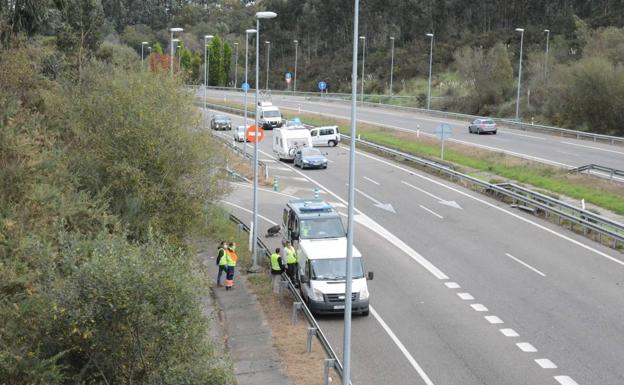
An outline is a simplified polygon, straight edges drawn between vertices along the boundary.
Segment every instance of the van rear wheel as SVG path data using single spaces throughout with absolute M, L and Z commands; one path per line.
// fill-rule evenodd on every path
M 333 147 L 337 146 L 338 142 L 337 144 L 337 141 L 333 140 L 329 140 L 331 141 L 328 141 L 328 145 Z

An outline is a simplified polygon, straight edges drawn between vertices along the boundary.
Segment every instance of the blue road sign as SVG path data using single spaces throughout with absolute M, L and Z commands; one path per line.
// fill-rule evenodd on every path
M 245 82 L 241 85 L 241 89 L 245 92 L 247 92 L 250 88 L 249 84 Z
M 447 139 L 451 136 L 452 130 L 451 126 L 447 124 L 441 124 L 436 127 L 435 132 L 436 136 L 440 139 L 442 140 Z
M 288 80 L 292 78 L 292 74 L 289 72 L 288 71 L 285 75 L 285 79 Z
M 322 81 L 321 80 L 318 84 L 318 88 L 322 91 L 326 89 L 327 87 L 327 86 L 326 82 Z

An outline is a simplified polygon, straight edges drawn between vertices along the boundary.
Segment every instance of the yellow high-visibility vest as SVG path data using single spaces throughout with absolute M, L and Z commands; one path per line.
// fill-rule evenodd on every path
M 293 247 L 292 246 L 290 247 L 286 247 L 287 257 L 287 264 L 292 264 L 297 263 L 296 253 L 295 252 Z

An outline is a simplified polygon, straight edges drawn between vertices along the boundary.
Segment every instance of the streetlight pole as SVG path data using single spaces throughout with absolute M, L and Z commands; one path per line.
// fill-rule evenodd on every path
M 363 104 L 364 100 L 364 83 L 365 75 L 364 77 L 365 65 L 366 45 L 366 37 L 364 36 L 360 36 L 359 39 L 362 40 L 363 46 L 362 50 L 363 54 L 362 61 L 362 69 L 361 90 L 361 101 Z
M 391 59 L 390 78 L 390 95 L 394 94 L 393 93 L 393 76 L 394 56 L 394 45 L 395 39 L 394 37 L 390 37 L 391 43 Z
M 519 112 L 520 100 L 521 86 L 522 64 L 523 45 L 523 41 L 524 29 L 522 28 L 516 28 L 515 32 L 516 31 L 521 33 L 521 42 L 520 46 L 519 65 L 518 76 L 517 95 L 516 112 L 515 117 L 516 121 L 519 121 Z
M 258 138 L 258 103 L 259 93 L 258 89 L 259 67 L 259 52 L 260 30 L 260 19 L 269 19 L 274 18 L 278 15 L 273 12 L 265 11 L 256 13 L 256 57 L 255 80 L 256 84 L 255 91 L 255 125 L 254 134 L 253 179 L 254 183 L 253 196 L 252 243 L 252 254 L 253 262 L 250 271 L 255 272 L 261 270 L 257 263 L 257 254 L 258 232 L 257 220 L 258 214 L 258 203 L 257 199 L 258 191 Z
M 428 90 L 428 95 L 427 108 L 429 111 L 431 104 L 431 93 L 432 71 L 432 58 L 433 48 L 434 34 L 432 33 L 427 33 L 426 36 L 430 37 L 430 52 L 429 69 Z
M 244 121 L 245 133 L 248 126 L 247 120 L 248 112 L 247 100 L 249 83 L 248 85 L 248 43 L 249 35 L 256 33 L 256 29 L 246 29 L 246 36 L 245 59 L 245 84 L 247 84 L 247 88 L 244 92 Z M 246 156 L 247 144 L 245 140 L 244 149 L 245 158 Z
M 181 59 L 182 49 L 181 51 L 182 46 L 180 43 L 177 47 L 178 59 L 179 69 L 181 69 Z
M 141 45 L 141 61 L 142 69 L 144 69 L 144 46 L 150 44 L 147 42 L 142 42 Z
M 270 41 L 265 41 L 265 42 L 267 49 L 267 62 L 266 67 L 267 65 L 266 83 L 265 87 L 266 91 L 268 91 L 269 83 L 269 76 L 270 58 Z
M 208 77 L 209 72 L 208 69 L 209 64 L 208 53 L 208 40 L 214 37 L 212 35 L 205 35 L 204 38 L 204 90 L 203 94 L 204 108 L 204 114 L 206 114 L 206 99 L 207 95 Z M 204 117 L 203 121 L 203 125 L 204 131 L 206 128 L 206 117 Z
M 293 41 L 295 45 L 295 59 L 294 76 L 293 89 L 293 93 L 297 92 L 296 91 L 297 79 L 297 74 L 298 54 L 298 40 L 293 40 Z
M 238 42 L 236 42 L 234 43 L 235 47 L 235 75 L 234 88 L 237 88 L 237 82 L 238 64 L 237 65 L 238 57 Z
M 170 75 L 173 76 L 173 65 L 174 47 L 173 45 L 174 41 L 174 37 L 173 39 L 174 32 L 181 32 L 185 29 L 181 28 L 175 27 L 174 28 L 170 28 L 171 37 L 170 38 Z
M 352 271 L 354 228 L 355 183 L 356 119 L 357 97 L 357 73 L 359 21 L 359 0 L 355 0 L 354 13 L 354 19 L 352 63 L 352 90 L 350 144 L 349 169 L 348 205 L 347 226 L 347 254 L 345 272 L 346 277 L 345 288 L 344 328 L 343 339 L 343 363 L 342 384 L 346 385 L 350 385 L 351 349 L 351 329 L 352 307 Z
M 548 63 L 549 45 L 549 40 L 550 30 L 548 29 L 544 29 L 544 32 L 546 32 L 546 46 L 545 51 L 544 70 L 544 77 L 546 80 L 547 76 Z

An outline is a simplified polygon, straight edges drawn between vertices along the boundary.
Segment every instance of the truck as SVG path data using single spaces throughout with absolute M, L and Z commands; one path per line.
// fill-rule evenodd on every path
M 273 151 L 276 157 L 280 160 L 294 160 L 295 156 L 296 150 L 303 147 L 313 147 L 311 137 L 310 131 L 303 126 L 289 126 L 287 125 L 276 130 L 273 135 L 272 144 Z
M 270 102 L 263 101 L 258 103 L 257 114 L 258 112 L 258 121 L 262 128 L 266 130 L 271 129 L 282 127 L 283 122 L 282 119 L 282 115 L 278 107 L 274 105 Z
M 298 267 L 297 278 L 301 295 L 313 315 L 326 314 L 345 313 L 347 240 L 345 230 L 339 214 L 333 206 L 323 201 L 317 200 L 295 199 L 288 202 L 283 212 L 281 231 L 284 241 L 288 240 L 295 246 L 298 258 Z M 374 272 L 365 273 L 363 258 L 359 250 L 353 245 L 352 264 L 352 312 L 368 316 L 370 296 L 368 289 L 367 280 L 373 280 Z

